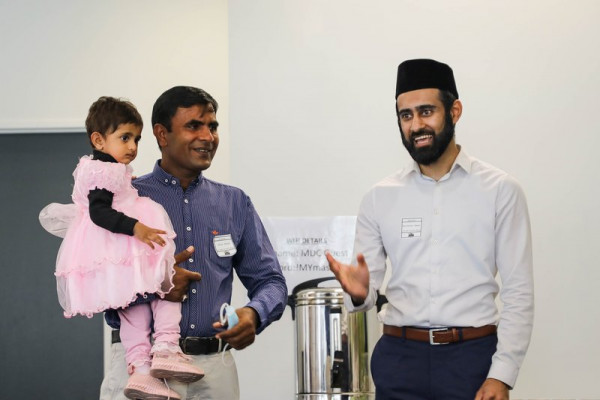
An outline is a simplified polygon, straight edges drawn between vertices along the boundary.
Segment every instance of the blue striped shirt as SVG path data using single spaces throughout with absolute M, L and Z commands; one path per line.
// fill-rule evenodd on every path
M 167 212 L 177 235 L 175 241 L 178 253 L 193 244 L 195 251 L 189 259 L 179 266 L 200 273 L 203 278 L 198 282 L 191 282 L 187 300 L 182 306 L 181 336 L 214 336 L 218 331 L 212 327 L 212 323 L 220 319 L 219 311 L 222 304 L 231 301 L 233 275 L 234 270 L 247 290 L 249 301 L 246 305 L 257 311 L 260 319 L 257 333 L 282 316 L 287 300 L 287 287 L 275 253 L 258 215 L 255 210 L 249 197 L 240 189 L 210 180 L 200 175 L 184 192 L 178 179 L 164 171 L 158 161 L 152 173 L 142 176 L 133 182 L 140 196 L 146 196 L 161 204 Z M 233 256 L 220 257 L 215 249 L 214 238 L 230 234 L 237 251 Z M 120 322 L 116 310 L 108 310 L 105 314 L 106 321 L 112 328 L 119 328 Z M 140 297 L 139 302 L 149 301 Z M 243 306 L 234 304 L 235 309 Z

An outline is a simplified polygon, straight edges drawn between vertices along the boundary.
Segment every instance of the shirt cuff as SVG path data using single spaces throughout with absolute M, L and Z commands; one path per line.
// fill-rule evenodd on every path
M 122 233 L 123 233 L 130 236 L 134 236 L 134 227 L 138 220 L 134 218 L 128 217 L 126 217 L 122 220 L 121 225 Z
M 515 385 L 519 370 L 508 364 L 504 363 L 500 361 L 494 361 L 489 371 L 487 378 L 492 378 L 500 381 L 508 385 L 512 389 Z
M 344 292 L 344 304 L 348 312 L 354 312 L 367 311 L 372 307 L 374 303 L 371 299 L 370 292 L 369 294 L 365 300 L 361 305 L 355 305 L 352 300 L 351 296 Z
M 258 325 L 256 328 L 256 334 L 259 334 L 268 325 L 267 316 L 267 312 L 261 306 L 260 302 L 254 301 L 250 301 L 249 303 L 244 306 L 247 307 L 251 308 L 255 310 L 257 314 L 259 319 L 258 321 Z

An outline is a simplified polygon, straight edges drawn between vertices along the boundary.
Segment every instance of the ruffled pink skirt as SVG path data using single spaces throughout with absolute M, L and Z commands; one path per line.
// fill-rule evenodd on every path
M 79 314 L 88 316 L 105 310 L 125 307 L 141 295 L 148 293 L 156 293 L 162 297 L 172 289 L 172 283 L 175 247 L 173 240 L 175 234 L 169 218 L 162 206 L 145 197 L 136 197 L 118 210 L 152 228 L 165 230 L 168 234 L 163 236 L 167 244 L 163 247 L 154 244 L 154 249 L 132 236 L 113 233 L 96 225 L 91 221 L 88 211 L 82 207 L 77 207 L 77 213 L 68 230 L 58 253 L 56 272 L 58 298 L 66 318 Z

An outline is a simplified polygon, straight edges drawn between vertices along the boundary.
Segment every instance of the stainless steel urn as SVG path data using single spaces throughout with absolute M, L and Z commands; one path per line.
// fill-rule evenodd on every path
M 342 288 L 315 287 L 294 291 L 293 300 L 296 318 L 296 340 L 297 400 L 312 400 L 373 399 L 374 395 L 370 388 L 368 360 L 368 350 L 366 314 L 362 312 L 348 313 L 343 304 L 343 292 Z

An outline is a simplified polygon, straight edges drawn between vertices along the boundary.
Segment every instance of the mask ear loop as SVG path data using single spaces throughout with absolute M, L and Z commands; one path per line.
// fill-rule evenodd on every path
M 223 303 L 220 309 L 220 321 L 223 326 L 224 326 L 227 321 L 227 317 L 225 312 L 225 308 L 230 304 L 227 303 Z M 227 367 L 228 367 L 232 366 L 235 362 L 235 361 L 232 356 L 232 361 L 228 364 L 225 360 L 225 351 L 226 353 L 228 347 L 230 347 L 228 343 L 226 343 L 222 351 L 222 357 L 221 355 L 223 365 Z

